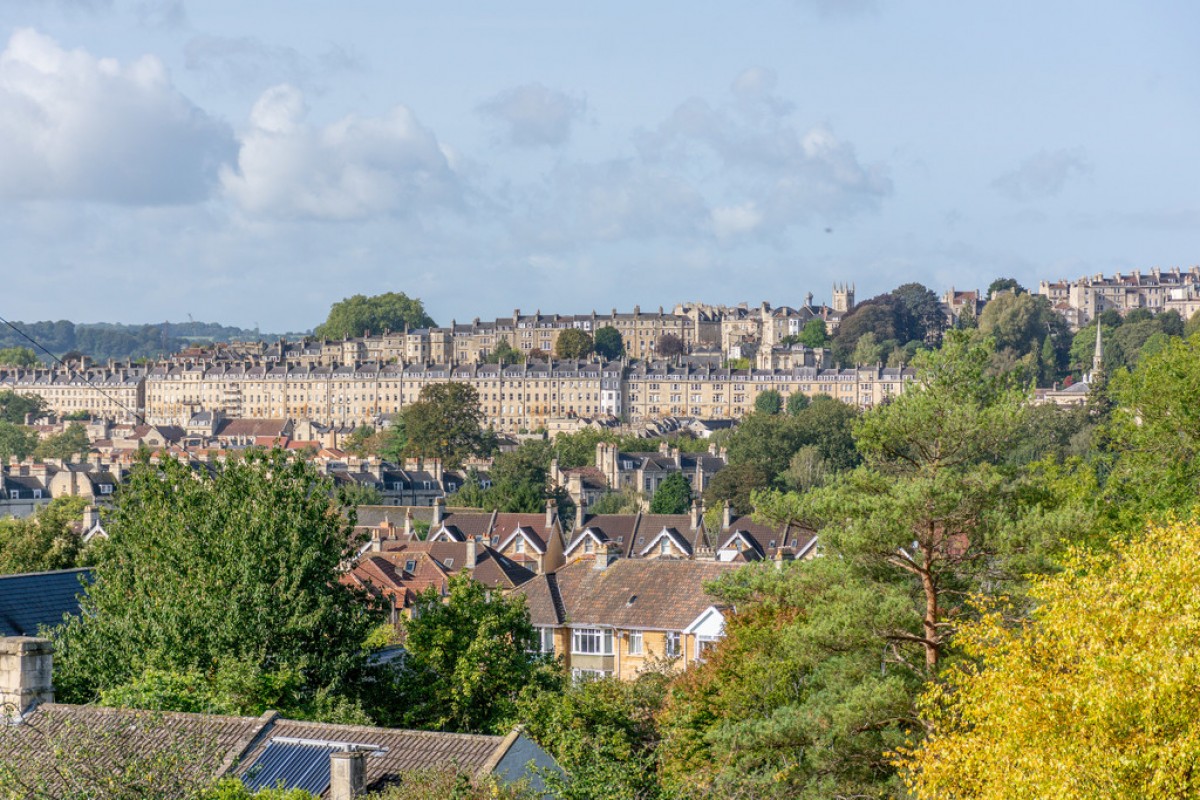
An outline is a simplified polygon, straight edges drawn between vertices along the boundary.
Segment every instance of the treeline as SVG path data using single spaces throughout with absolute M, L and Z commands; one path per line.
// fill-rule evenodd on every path
M 97 361 L 111 359 L 156 359 L 196 343 L 269 340 L 281 337 L 295 337 L 301 334 L 262 334 L 258 331 L 206 322 L 164 323 L 137 325 L 106 323 L 76 323 L 66 320 L 14 323 L 16 327 L 58 357 L 73 355 L 85 355 Z M 0 330 L 0 349 L 33 347 L 28 339 L 5 325 Z M 48 360 L 43 351 L 34 349 L 41 360 Z

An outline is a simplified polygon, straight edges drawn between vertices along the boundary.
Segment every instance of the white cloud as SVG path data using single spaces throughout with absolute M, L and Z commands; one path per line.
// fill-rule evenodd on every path
M 414 214 L 460 204 L 462 188 L 443 147 L 407 107 L 397 106 L 386 116 L 375 118 L 349 116 L 324 127 L 309 125 L 303 96 L 297 88 L 284 84 L 265 91 L 252 110 L 249 128 L 242 137 L 236 168 L 224 167 L 220 178 L 227 193 L 248 213 L 272 217 L 340 220 L 361 219 L 381 214 Z
M 234 143 L 229 129 L 203 112 L 173 87 L 162 62 L 150 55 L 124 65 L 113 59 L 97 58 L 81 50 L 65 51 L 53 39 L 25 28 L 14 32 L 0 58 L 0 197 L 12 200 L 66 199 L 141 205 L 185 203 L 205 199 L 220 163 L 234 154 Z
M 1016 168 L 996 178 L 992 183 L 993 188 L 1010 199 L 1020 202 L 1051 197 L 1060 193 L 1071 179 L 1091 173 L 1092 168 L 1082 150 L 1077 148 L 1052 151 L 1042 151 L 1026 159 Z
M 753 231 L 763 223 L 763 215 L 752 201 L 741 205 L 720 207 L 713 208 L 711 212 L 713 230 L 716 236 L 722 240 Z
M 558 91 L 550 89 L 539 83 L 533 83 L 511 89 L 498 95 L 479 107 L 479 112 L 504 124 L 507 129 L 507 138 L 512 145 L 520 147 L 553 146 L 561 145 L 569 139 L 572 124 L 584 114 L 585 103 Z

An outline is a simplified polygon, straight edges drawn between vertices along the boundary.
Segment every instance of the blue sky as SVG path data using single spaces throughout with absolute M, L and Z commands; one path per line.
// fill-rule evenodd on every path
M 976 3 L 808 0 L 744 3 L 471 3 L 86 0 L 0 0 L 0 314 L 10 319 L 145 322 L 196 318 L 278 331 L 309 328 L 322 320 L 332 302 L 353 293 L 402 291 L 421 298 L 439 323 L 539 309 L 566 313 L 690 302 L 799 304 L 807 292 L 828 301 L 833 281 L 855 282 L 861 299 L 916 279 L 935 289 L 984 287 L 998 275 L 1023 281 L 1200 263 L 1200 49 L 1200 5 L 1182 2 Z

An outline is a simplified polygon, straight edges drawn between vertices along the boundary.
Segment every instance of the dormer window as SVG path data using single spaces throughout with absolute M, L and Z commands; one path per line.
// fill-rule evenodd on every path
M 593 540 L 590 536 L 585 538 L 584 543 L 584 553 L 592 553 L 594 550 L 594 544 Z
M 412 559 L 405 561 L 405 571 L 411 573 L 415 572 L 416 561 Z
M 525 553 L 525 543 L 523 537 L 519 537 L 515 540 L 514 547 L 514 552 L 519 553 Z
M 110 484 L 101 484 L 99 487 L 101 495 L 108 495 L 112 494 L 113 490 L 113 486 Z
M 665 555 L 669 554 L 670 550 L 670 543 L 667 537 L 664 536 L 660 542 L 659 551 L 661 555 Z

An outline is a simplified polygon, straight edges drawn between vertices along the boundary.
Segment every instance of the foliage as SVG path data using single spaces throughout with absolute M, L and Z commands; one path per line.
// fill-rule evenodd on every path
M 824 321 L 818 318 L 814 318 L 806 322 L 798 336 L 799 343 L 811 348 L 819 348 L 827 346 L 829 342 L 829 338 L 826 325 Z
M 352 521 L 345 521 L 330 500 L 332 485 L 311 466 L 276 452 L 249 451 L 244 457 L 199 473 L 173 460 L 136 465 L 106 524 L 111 537 L 102 549 L 97 578 L 82 601 L 82 613 L 56 630 L 56 687 L 62 700 L 87 703 L 110 691 L 110 697 L 134 698 L 162 685 L 161 676 L 204 679 L 200 702 L 218 701 L 232 713 L 259 713 L 268 705 L 289 715 L 364 719 L 357 707 L 367 671 L 363 640 L 382 617 L 337 580 L 341 564 L 353 552 Z
M 1039 375 L 1039 364 L 1045 361 L 1042 352 L 1045 339 L 1049 336 L 1055 354 L 1054 361 L 1056 373 L 1065 365 L 1071 344 L 1071 338 L 1065 320 L 1051 306 L 1048 298 L 1038 295 L 1003 292 L 989 301 L 982 311 L 975 336 L 977 342 L 990 337 L 994 342 L 993 372 L 1013 372 L 1018 366 L 1022 373 L 1011 376 L 1019 380 L 1033 380 Z
M 944 326 L 944 319 L 932 312 L 929 297 L 932 293 L 919 284 L 907 284 L 890 293 L 877 296 L 857 305 L 841 321 L 832 342 L 833 356 L 838 363 L 852 362 L 860 338 L 869 333 L 873 337 L 867 341 L 874 348 L 878 348 L 877 357 L 867 363 L 879 361 L 897 345 L 903 345 L 910 342 L 937 344 Z
M 197 342 L 262 341 L 277 340 L 281 335 L 296 339 L 301 334 L 273 334 L 214 323 L 190 322 L 149 324 L 75 323 L 66 320 L 36 322 L 14 322 L 15 326 L 65 361 L 70 353 L 86 353 L 95 360 L 157 358 Z M 9 328 L 0 329 L 0 348 L 28 346 L 28 340 Z
M 803 411 L 809 407 L 811 400 L 807 394 L 797 391 L 789 395 L 786 404 L 786 410 L 789 416 L 799 416 Z
M 500 336 L 492 351 L 485 359 L 486 363 L 505 365 L 510 365 L 518 363 L 523 363 L 525 360 L 525 354 L 520 350 L 512 347 L 506 336 Z
M 1200 793 L 1200 696 L 1193 690 L 1200 665 L 1200 562 L 1200 529 L 1195 521 L 1153 528 L 1127 543 L 1118 539 L 1112 552 L 1072 555 L 1061 574 L 1038 582 L 1031 591 L 1041 603 L 1029 620 L 1012 627 L 998 609 L 960 630 L 959 641 L 969 659 L 947 671 L 945 683 L 929 687 L 921 710 L 932 732 L 922 744 L 900 756 L 910 790 L 919 798 L 951 798 L 1100 797 L 1181 798 Z
M 779 415 L 783 409 L 783 402 L 782 397 L 778 391 L 774 390 L 768 390 L 761 393 L 756 397 L 754 406 L 755 412 L 770 415 Z
M 657 514 L 680 514 L 687 513 L 691 505 L 691 487 L 687 480 L 681 472 L 672 472 L 658 485 L 650 504 L 650 513 Z
M 504 784 L 492 775 L 482 777 L 449 769 L 425 769 L 405 772 L 398 783 L 390 785 L 382 791 L 365 796 L 363 800 L 536 800 L 542 796 L 523 783 Z
M 682 339 L 678 335 L 668 333 L 660 336 L 655 345 L 655 351 L 657 355 L 668 358 L 672 357 L 681 356 L 686 353 L 686 347 Z
M 853 365 L 874 365 L 883 361 L 884 353 L 888 348 L 886 343 L 879 343 L 874 332 L 867 330 L 857 341 L 850 360 Z
M 58 434 L 52 435 L 41 440 L 35 449 L 33 454 L 35 458 L 53 458 L 67 460 L 77 455 L 87 453 L 92 446 L 84 425 L 76 421 L 68 424 L 65 430 Z
M 730 501 L 736 514 L 751 514 L 754 510 L 752 496 L 754 492 L 770 488 L 770 478 L 766 472 L 759 464 L 752 462 L 744 462 L 724 467 L 713 475 L 703 493 L 705 504 L 709 509 L 722 507 L 725 501 Z
M 46 402 L 41 396 L 33 394 L 19 394 L 11 390 L 2 390 L 0 394 L 0 421 L 18 425 L 25 424 L 27 415 L 31 414 L 36 416 L 42 413 L 46 407 Z
M 1009 292 L 1015 295 L 1020 295 L 1028 293 L 1015 278 L 996 278 L 989 286 L 985 295 L 986 299 L 990 300 L 996 297 L 1000 292 Z
M 0 463 L 7 464 L 10 458 L 15 457 L 19 460 L 24 460 L 34 452 L 37 448 L 39 441 L 36 431 L 30 428 L 0 419 Z
M 625 353 L 623 338 L 619 331 L 611 326 L 603 326 L 595 331 L 594 338 L 594 351 L 606 360 L 615 360 L 623 357 Z
M 773 485 L 788 468 L 794 455 L 804 446 L 814 445 L 831 470 L 838 471 L 854 466 L 859 460 L 851 431 L 853 422 L 858 416 L 857 409 L 825 395 L 818 395 L 807 406 L 785 416 L 754 413 L 746 415 L 726 441 L 729 463 L 733 465 L 751 463 L 761 468 Z
M 40 362 L 35 352 L 27 347 L 16 346 L 14 347 L 0 348 L 0 366 L 8 366 L 21 368 L 37 366 Z
M 239 778 L 226 778 L 217 782 L 215 786 L 202 794 L 197 800 L 318 800 L 315 796 L 308 792 L 301 789 L 287 789 L 265 788 L 252 793 Z
M 34 517 L 20 519 L 12 518 L 0 519 L 0 574 L 35 572 L 74 568 L 85 564 L 82 535 L 71 526 L 80 522 L 86 502 L 82 497 L 59 497 L 38 510 Z
M 576 328 L 569 328 L 560 332 L 555 342 L 555 355 L 562 359 L 583 359 L 593 352 L 594 344 L 591 336 L 583 330 Z
M 373 486 L 356 483 L 343 483 L 338 485 L 335 491 L 335 496 L 339 506 L 346 509 L 352 509 L 360 506 L 383 505 L 383 497 L 380 491 Z
M 394 705 L 397 721 L 406 726 L 471 733 L 506 733 L 514 720 L 517 698 L 523 688 L 532 689 L 557 686 L 557 672 L 538 651 L 539 637 L 528 616 L 523 597 L 493 594 L 461 572 L 450 578 L 446 600 L 434 586 L 419 598 L 418 612 L 405 621 L 405 644 L 407 653 L 399 683 L 399 701 Z
M 422 302 L 403 293 L 390 292 L 372 296 L 355 295 L 333 304 L 326 320 L 313 331 L 316 338 L 339 339 L 359 337 L 368 333 L 381 334 L 387 331 L 402 331 L 408 328 L 431 328 L 436 324 L 425 312 Z
M 406 449 L 409 454 L 429 458 L 439 458 L 446 469 L 458 469 L 466 458 L 487 453 L 491 448 L 490 438 L 482 428 L 483 417 L 477 389 L 472 385 L 460 382 L 427 384 L 422 389 L 418 401 L 407 406 L 400 415 L 406 440 Z
M 913 282 L 904 284 L 893 290 L 892 294 L 904 307 L 913 320 L 921 336 L 910 338 L 931 346 L 937 346 L 940 342 L 947 324 L 940 300 L 932 290 L 922 284 Z
M 341 443 L 341 447 L 349 453 L 359 457 L 364 457 L 377 454 L 383 442 L 382 434 L 376 432 L 373 426 L 367 425 L 362 425 L 355 428 Z
M 611 491 L 602 495 L 591 505 L 586 508 L 588 512 L 594 514 L 634 514 L 642 508 L 642 494 L 631 488 L 627 488 L 620 491 Z
M 602 797 L 617 800 L 648 800 L 659 797 L 656 752 L 658 733 L 655 717 L 660 711 L 672 676 L 663 669 L 645 671 L 630 681 L 608 678 L 568 684 L 561 692 L 524 692 L 519 703 L 519 716 L 528 734 L 550 752 L 569 777 L 563 786 L 558 786 L 559 781 L 549 780 L 554 796 L 569 800 L 589 800 Z

